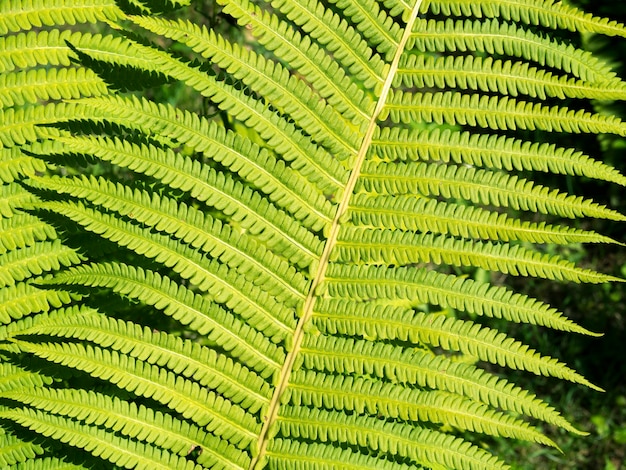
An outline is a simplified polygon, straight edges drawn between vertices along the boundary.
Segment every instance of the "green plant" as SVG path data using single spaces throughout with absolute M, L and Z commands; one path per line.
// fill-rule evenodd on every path
M 589 100 L 622 100 L 626 86 L 601 59 L 573 45 L 578 37 L 566 31 L 626 36 L 626 28 L 559 3 L 535 0 L 360 0 L 220 1 L 190 7 L 188 1 L 6 0 L 0 5 L 0 178 L 0 250 L 0 465 L 21 468 L 285 468 L 507 468 L 477 442 L 481 433 L 556 445 L 526 418 L 579 432 L 548 404 L 483 367 L 484 362 L 595 387 L 570 368 L 485 325 L 486 317 L 593 335 L 544 303 L 463 274 L 470 268 L 563 281 L 596 283 L 614 280 L 541 249 L 543 244 L 612 243 L 610 238 L 562 223 L 546 224 L 547 217 L 625 219 L 622 215 L 594 202 L 532 183 L 533 172 L 589 177 L 624 185 L 626 179 L 612 168 L 560 143 L 568 133 L 626 135 L 626 124 L 612 116 L 593 112 Z M 177 97 L 179 103 L 154 102 L 144 97 Z

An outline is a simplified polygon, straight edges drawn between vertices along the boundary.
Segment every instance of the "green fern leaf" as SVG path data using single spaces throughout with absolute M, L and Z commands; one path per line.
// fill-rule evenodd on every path
M 433 20 L 418 20 L 413 34 L 407 44 L 408 49 L 419 51 L 437 52 L 474 51 L 517 57 L 568 73 L 588 82 L 607 82 L 614 78 L 615 74 L 607 63 L 590 53 L 538 35 L 532 31 L 517 27 L 515 24 L 501 23 L 497 20 L 455 21 L 448 19 L 442 22 Z M 532 49 L 525 46 L 529 43 L 533 43 Z
M 65 389 L 52 390 L 54 391 L 30 390 L 23 390 L 2 394 L 2 398 L 7 398 L 52 414 L 74 418 L 87 425 L 109 428 L 113 426 L 123 435 L 154 445 L 178 455 L 185 456 L 191 448 L 200 447 L 203 451 L 198 460 L 199 465 L 223 468 L 244 468 L 249 462 L 245 454 L 235 448 L 204 433 L 201 429 L 171 416 L 156 412 L 141 405 L 130 404 L 117 398 L 83 390 Z
M 504 173 L 493 172 L 458 166 L 430 166 L 424 163 L 391 165 L 381 164 L 364 167 L 362 181 L 363 187 L 370 192 L 393 195 L 404 195 L 436 197 L 440 196 L 447 199 L 461 199 L 477 204 L 498 207 L 502 206 L 522 210 L 573 218 L 587 216 L 623 220 L 623 216 L 582 198 L 568 195 L 532 183 L 515 176 L 511 177 Z
M 106 93 L 106 86 L 96 74 L 88 69 L 58 68 L 45 69 L 39 68 L 21 72 L 0 75 L 0 102 L 3 107 L 23 106 L 27 104 L 36 104 L 42 101 L 78 98 L 85 96 L 98 96 Z
M 0 9 L 0 466 L 22 469 L 129 468 L 166 469 L 508 469 L 474 434 L 519 439 L 559 449 L 541 430 L 544 425 L 584 435 L 545 401 L 500 376 L 500 368 L 525 371 L 601 390 L 578 372 L 487 324 L 491 318 L 599 337 L 549 304 L 472 277 L 475 270 L 579 283 L 616 282 L 620 279 L 575 265 L 546 244 L 620 243 L 568 219 L 593 218 L 624 222 L 625 216 L 595 200 L 552 188 L 538 172 L 626 185 L 626 178 L 566 134 L 611 134 L 611 140 L 626 136 L 625 122 L 598 101 L 626 99 L 626 86 L 609 61 L 568 39 L 581 32 L 626 38 L 624 25 L 551 0 L 223 0 L 191 3 L 187 0 L 6 0 Z
M 217 304 L 213 304 L 184 286 L 176 284 L 169 279 L 153 272 L 122 265 L 93 265 L 79 267 L 58 275 L 48 281 L 53 284 L 84 285 L 95 287 L 107 287 L 118 293 L 154 306 L 206 338 L 209 344 L 228 350 L 230 354 L 242 361 L 265 377 L 278 373 L 280 362 L 284 361 L 284 352 L 266 338 Z
M 426 392 L 411 390 L 389 384 L 357 378 L 327 377 L 312 373 L 307 374 L 296 372 L 293 377 L 288 398 L 290 404 L 301 407 L 355 411 L 359 415 L 374 415 L 382 413 L 390 417 L 411 421 L 420 422 L 448 423 L 460 429 L 535 441 L 550 445 L 554 445 L 551 441 L 528 425 L 503 414 L 492 411 L 483 406 L 440 391 Z M 316 389 L 323 389 L 321 393 Z
M 471 95 L 452 92 L 442 93 L 399 93 L 391 97 L 381 117 L 384 119 L 388 117 L 395 123 L 409 124 L 410 122 L 421 121 L 434 122 L 439 124 L 462 125 L 500 130 L 542 130 L 554 132 L 585 133 L 611 133 L 622 136 L 626 136 L 626 126 L 620 119 L 590 113 L 583 110 L 572 110 L 565 108 L 550 108 L 538 103 L 516 101 L 507 97 L 493 97 L 475 94 Z
M 352 221 L 355 225 L 397 228 L 410 231 L 439 233 L 468 238 L 509 241 L 516 240 L 537 243 L 557 243 L 596 242 L 604 240 L 596 234 L 566 227 L 549 225 L 544 222 L 538 223 L 509 218 L 506 214 L 487 210 L 477 207 L 444 202 L 417 196 L 408 197 L 398 196 L 371 196 L 362 194 L 354 196 L 354 204 L 349 213 Z M 623 219 L 621 214 L 609 211 L 610 218 Z M 605 210 L 599 207 L 600 212 Z
M 154 365 L 119 354 L 116 351 L 69 343 L 60 344 L 50 343 L 41 343 L 37 344 L 20 340 L 14 340 L 20 349 L 57 363 L 77 367 L 97 377 L 109 380 L 119 387 L 162 403 L 231 443 L 241 449 L 249 447 L 260 427 L 251 414 L 217 394 L 200 387 L 198 383 L 178 377 L 174 374 Z
M 41 242 L 29 247 L 16 250 L 4 255 L 0 255 L 0 287 L 10 286 L 14 285 L 18 282 L 43 273 L 60 269 L 62 266 L 67 267 L 72 265 L 79 264 L 82 260 L 75 250 L 69 247 L 63 246 L 59 240 L 51 242 Z
M 616 170 L 573 149 L 558 148 L 553 145 L 528 142 L 496 135 L 476 134 L 452 131 L 448 129 L 441 131 L 436 128 L 431 131 L 418 130 L 410 132 L 405 129 L 385 128 L 374 139 L 369 151 L 373 161 L 380 159 L 392 167 L 394 160 L 416 160 L 449 162 L 507 170 L 532 170 L 571 175 L 583 175 L 609 181 L 626 186 L 626 179 Z
M 39 430 L 42 434 L 56 438 L 63 442 L 92 451 L 95 455 L 121 466 L 129 466 L 139 469 L 160 469 L 164 470 L 174 468 L 187 469 L 202 468 L 193 462 L 184 459 L 162 450 L 118 437 L 95 427 L 91 427 L 53 415 L 46 414 L 30 408 L 25 408 L 18 411 L 0 411 L 0 417 L 5 418 L 9 417 L 27 428 Z
M 449 264 L 457 266 L 476 266 L 487 270 L 526 276 L 534 276 L 552 279 L 597 283 L 620 280 L 615 278 L 579 268 L 573 263 L 555 256 L 547 255 L 528 250 L 518 245 L 490 244 L 473 241 L 464 241 L 440 236 L 434 237 L 430 234 L 416 236 L 412 233 L 389 230 L 365 229 L 346 226 L 346 230 L 338 238 L 337 249 L 331 261 L 348 260 L 358 264 L 369 264 L 382 265 L 388 263 L 405 266 L 412 264 L 424 263 Z
M 40 160 L 32 157 L 23 153 L 20 149 L 14 148 L 8 149 L 4 148 L 0 150 L 0 181 L 3 183 L 11 183 L 26 176 L 31 176 L 38 172 L 42 172 L 46 170 L 46 165 Z
M 152 333 L 149 329 L 130 323 L 124 323 L 82 310 L 74 315 L 62 312 L 58 315 L 45 315 L 36 317 L 31 324 L 17 325 L 11 335 L 46 335 L 81 339 L 104 347 L 108 347 L 126 355 L 170 370 L 175 373 L 194 380 L 204 387 L 215 391 L 254 413 L 268 404 L 270 394 L 268 385 L 245 368 L 210 349 L 201 347 L 189 341 L 184 342 L 178 338 L 162 332 Z
M 618 22 L 596 17 L 588 13 L 584 13 L 572 6 L 551 0 L 540 2 L 535 2 L 531 0 L 510 0 L 504 1 L 482 0 L 473 1 L 467 0 L 433 0 L 428 4 L 433 14 L 439 14 L 461 16 L 467 16 L 471 15 L 489 17 L 501 17 L 506 20 L 521 21 L 528 24 L 537 25 L 558 29 L 568 29 L 572 31 L 591 32 L 610 36 L 615 35 L 626 36 L 626 28 Z
M 43 450 L 41 446 L 36 444 L 24 441 L 18 437 L 0 430 L 0 464 L 4 467 L 14 466 L 19 463 L 28 461 L 43 453 Z M 3 411 L 0 408 L 0 413 Z
M 91 0 L 87 1 L 63 0 L 50 1 L 46 0 L 7 0 L 0 9 L 0 34 L 5 35 L 9 32 L 25 31 L 44 26 L 73 25 L 81 23 L 95 23 L 101 21 L 114 21 L 121 17 L 122 13 L 111 0 Z
M 437 58 L 414 55 L 406 58 L 399 66 L 396 83 L 405 87 L 432 88 L 453 88 L 498 93 L 515 97 L 521 94 L 544 100 L 548 97 L 567 98 L 580 98 L 614 100 L 623 100 L 625 91 L 623 82 L 610 82 L 610 86 L 590 83 L 562 76 L 557 76 L 548 71 L 531 67 L 527 63 L 487 59 L 471 56 L 452 57 L 450 56 Z
M 21 282 L 11 286 L 5 287 L 0 290 L 0 323 L 5 324 L 11 323 L 14 319 L 19 319 L 32 313 L 47 312 L 53 308 L 57 308 L 70 303 L 73 300 L 82 297 L 78 294 L 71 294 L 64 290 L 41 289 L 34 286 L 33 284 L 25 282 Z
M 428 353 L 423 350 L 405 348 L 380 342 L 347 339 L 330 336 L 308 336 L 303 342 L 303 364 L 308 369 L 348 375 L 354 374 L 372 376 L 398 383 L 411 383 L 434 390 L 444 390 L 502 409 L 535 416 L 540 419 L 580 434 L 581 432 L 575 429 L 550 406 L 526 392 L 504 380 L 482 373 L 479 368 Z
M 324 410 L 314 410 L 287 406 L 280 420 L 280 430 L 288 436 L 324 442 L 343 442 L 355 446 L 368 445 L 380 450 L 383 455 L 388 454 L 408 457 L 417 462 L 428 462 L 428 465 L 440 465 L 446 468 L 509 468 L 493 456 L 486 452 L 452 436 L 419 427 L 411 427 L 396 423 L 385 422 L 371 417 L 338 415 Z M 280 453 L 270 451 L 269 454 L 275 459 L 281 459 Z M 376 462 L 380 467 L 373 468 L 384 468 L 385 460 L 381 459 Z M 390 468 L 404 468 L 399 466 L 387 463 Z M 353 457 L 346 464 L 354 461 Z
M 7 252 L 22 248 L 34 246 L 38 242 L 57 239 L 58 235 L 53 226 L 43 221 L 39 218 L 26 213 L 18 213 L 12 217 L 3 221 L 3 230 L 0 234 L 0 255 L 4 255 Z

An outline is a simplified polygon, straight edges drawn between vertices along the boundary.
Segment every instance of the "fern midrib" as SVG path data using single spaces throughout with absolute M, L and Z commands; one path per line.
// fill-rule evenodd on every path
M 257 463 L 263 459 L 268 443 L 268 431 L 277 418 L 281 399 L 289 383 L 290 376 L 304 337 L 304 327 L 309 321 L 313 314 L 313 308 L 317 297 L 316 293 L 317 289 L 323 281 L 328 267 L 331 253 L 336 243 L 343 216 L 347 213 L 351 197 L 355 187 L 374 135 L 377 125 L 377 120 L 385 105 L 402 55 L 407 42 L 411 36 L 413 27 L 418 15 L 422 0 L 416 0 L 390 67 L 387 77 L 381 89 L 380 96 L 365 133 L 353 169 L 348 180 L 329 232 L 328 238 L 304 305 L 302 314 L 296 327 L 293 338 L 293 347 L 287 356 L 280 375 L 280 380 L 277 385 L 268 410 L 267 416 L 258 438 L 258 444 L 259 454 L 253 458 L 249 470 L 254 470 Z

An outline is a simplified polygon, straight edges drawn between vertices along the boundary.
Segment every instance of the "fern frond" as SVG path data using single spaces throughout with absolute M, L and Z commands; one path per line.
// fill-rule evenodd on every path
M 175 237 L 236 269 L 255 283 L 263 283 L 266 289 L 278 299 L 290 306 L 294 306 L 303 299 L 308 282 L 304 277 L 284 261 L 271 253 L 244 233 L 237 233 L 227 225 L 185 204 L 169 198 L 130 188 L 101 179 L 84 178 L 73 178 L 31 179 L 37 186 L 84 198 L 107 209 L 117 211 L 122 215 Z
M 614 168 L 593 159 L 577 150 L 558 147 L 553 144 L 524 141 L 503 136 L 454 131 L 449 129 L 417 130 L 413 131 L 395 128 L 382 128 L 376 135 L 370 148 L 370 160 L 379 159 L 392 166 L 395 159 L 450 162 L 475 166 L 483 166 L 497 169 L 525 171 L 531 170 L 570 175 L 586 175 L 592 178 L 609 181 L 626 186 L 626 178 Z
M 438 124 L 465 125 L 496 130 L 542 130 L 554 132 L 585 133 L 611 133 L 626 137 L 626 123 L 615 117 L 591 113 L 583 110 L 572 110 L 564 107 L 548 106 L 538 103 L 519 101 L 510 98 L 475 94 L 470 95 L 456 92 L 430 93 L 403 93 L 399 91 L 392 96 L 381 114 L 381 118 L 389 117 L 394 123 L 433 122 Z
M 60 240 L 55 240 L 51 242 L 40 242 L 28 247 L 15 250 L 0 256 L 0 288 L 14 285 L 18 282 L 50 271 L 59 270 L 62 266 L 66 267 L 81 263 L 84 259 L 72 248 L 63 245 Z
M 162 0 L 164 1 L 156 0 L 129 0 L 129 4 L 148 14 L 158 14 L 162 12 L 181 7 L 189 6 L 192 0 Z
M 48 240 L 55 240 L 59 237 L 53 226 L 43 221 L 36 216 L 25 213 L 19 213 L 10 218 L 2 221 L 2 232 L 0 232 L 0 255 L 14 250 L 32 246 L 40 242 Z
M 288 71 L 279 64 L 269 61 L 252 51 L 231 43 L 215 33 L 180 20 L 176 22 L 146 17 L 131 17 L 137 24 L 155 33 L 183 43 L 204 57 L 209 59 L 256 92 L 264 96 L 266 100 L 283 113 L 287 114 L 304 130 L 341 160 L 348 160 L 357 150 L 357 136 L 347 125 L 343 117 L 311 91 L 305 82 L 289 75 Z
M 67 46 L 66 41 L 77 47 L 84 48 L 96 47 L 103 42 L 120 41 L 112 38 L 103 41 L 102 35 L 92 35 L 88 33 L 74 32 L 70 30 L 61 31 L 56 28 L 49 31 L 44 30 L 37 32 L 33 31 L 0 37 L 0 73 L 10 72 L 19 69 L 24 69 L 39 66 L 58 66 L 69 67 L 71 63 L 72 51 Z
M 252 413 L 256 413 L 268 404 L 271 394 L 267 383 L 246 368 L 235 362 L 226 356 L 218 354 L 213 350 L 163 332 L 153 332 L 148 328 L 128 322 L 108 318 L 98 313 L 83 310 L 75 312 L 61 311 L 30 318 L 11 329 L 12 336 L 33 335 L 81 339 L 103 347 L 114 349 L 120 353 L 160 367 L 168 369 L 178 375 L 195 381 L 205 388 L 213 390 Z
M 399 419 L 419 422 L 448 423 L 460 429 L 495 435 L 513 437 L 555 446 L 552 441 L 527 424 L 510 416 L 489 409 L 485 406 L 445 392 L 413 390 L 387 383 L 358 377 L 342 376 L 329 376 L 312 372 L 297 371 L 293 374 L 288 396 L 289 403 L 295 406 L 353 412 L 359 415 L 381 416 L 388 419 Z
M 472 16 L 492 18 L 497 17 L 516 22 L 520 21 L 532 25 L 537 25 L 557 29 L 567 29 L 571 31 L 587 32 L 607 35 L 626 37 L 626 28 L 623 24 L 603 18 L 599 18 L 589 13 L 583 12 L 574 6 L 551 0 L 546 0 L 539 2 L 531 0 L 433 0 L 428 3 L 430 13 L 448 16 Z
M 346 181 L 345 169 L 324 149 L 307 137 L 289 121 L 239 89 L 205 73 L 198 68 L 189 66 L 155 49 L 136 45 L 138 59 L 132 64 L 151 70 L 158 66 L 159 72 L 183 81 L 211 100 L 224 111 L 233 113 L 233 117 L 253 129 L 288 161 L 294 160 L 293 164 L 301 174 L 327 192 L 334 192 Z M 126 115 L 138 111 L 147 114 L 150 108 L 148 103 L 128 100 L 91 98 L 79 102 L 88 109 L 93 107 L 102 112 L 107 112 L 113 117 L 120 116 L 122 109 L 126 108 Z M 129 122 L 137 122 L 129 116 Z M 152 111 L 159 117 L 161 113 Z M 161 128 L 160 132 L 168 130 Z
M 305 441 L 342 442 L 351 446 L 362 447 L 379 454 L 383 457 L 397 455 L 411 459 L 415 463 L 441 464 L 448 468 L 493 469 L 503 469 L 510 468 L 485 450 L 477 448 L 465 441 L 433 430 L 410 426 L 400 423 L 389 422 L 368 416 L 359 416 L 301 407 L 285 406 L 279 421 L 280 431 L 289 437 L 301 438 Z M 403 467 L 396 464 L 388 468 L 396 470 L 403 470 Z M 379 465 L 383 468 L 384 461 L 378 460 Z
M 359 2 L 352 2 L 348 0 L 338 0 L 331 2 L 343 11 L 341 15 L 352 20 L 353 24 L 357 25 L 357 29 L 369 43 L 374 45 L 376 51 L 380 53 L 387 61 L 391 61 L 400 44 L 402 36 L 402 32 L 400 27 L 386 11 L 386 8 L 382 8 L 374 1 L 370 0 L 366 0 Z
M 42 101 L 68 99 L 92 96 L 97 96 L 107 93 L 106 85 L 92 70 L 80 68 L 39 68 L 15 73 L 0 74 L 0 107 L 24 106 L 26 104 L 36 104 Z
M 0 35 L 5 35 L 10 32 L 18 32 L 48 26 L 73 25 L 84 23 L 95 23 L 101 21 L 115 21 L 121 18 L 123 14 L 112 0 L 13 0 L 6 0 L 0 9 Z
M 246 454 L 222 441 L 207 434 L 198 427 L 147 407 L 91 391 L 71 389 L 53 389 L 44 391 L 40 390 L 18 390 L 0 395 L 4 398 L 13 400 L 51 414 L 60 415 L 79 420 L 85 425 L 116 430 L 120 434 L 154 445 L 183 457 L 192 449 L 198 447 L 203 450 L 196 463 L 209 467 L 228 469 L 244 469 L 250 460 Z
M 272 162 L 265 151 L 245 140 L 225 132 L 215 125 L 190 113 L 181 112 L 172 107 L 158 106 L 148 102 L 117 100 L 106 105 L 105 111 L 108 119 L 133 126 L 144 123 L 146 131 L 168 136 L 221 163 L 238 171 L 277 202 L 285 204 L 286 208 L 314 230 L 319 230 L 328 220 L 333 211 L 329 203 L 299 175 L 277 162 Z M 189 191 L 192 196 L 204 201 L 214 199 L 203 195 L 215 193 L 206 181 L 217 180 L 216 170 L 193 159 L 150 145 L 140 145 L 125 141 L 91 138 L 71 138 L 59 137 L 74 152 L 84 152 L 160 179 L 163 183 Z M 241 188 L 232 198 L 240 205 L 242 200 L 251 199 L 254 192 Z M 137 160 L 139 151 L 146 156 Z M 297 230 L 292 222 L 292 232 Z M 122 114 L 126 114 L 126 118 L 120 119 Z M 228 186 L 237 186 L 233 182 Z M 283 249 L 289 249 L 287 243 Z
M 590 83 L 564 76 L 558 76 L 548 71 L 531 67 L 528 63 L 497 60 L 471 56 L 426 57 L 422 55 L 408 55 L 401 61 L 396 78 L 396 87 L 401 85 L 407 88 L 454 88 L 500 94 L 515 97 L 523 95 L 544 100 L 548 97 L 567 98 L 579 98 L 609 100 L 626 100 L 626 84 L 617 80 L 602 84 Z
M 356 339 L 311 334 L 305 338 L 301 349 L 303 365 L 310 370 L 346 375 L 368 375 L 395 383 L 404 383 L 435 390 L 444 390 L 485 404 L 497 409 L 507 410 L 534 417 L 579 434 L 585 434 L 575 428 L 548 404 L 526 391 L 496 376 L 484 372 L 472 365 L 462 363 L 415 348 L 407 348 L 382 342 L 367 341 Z
M 316 0 L 310 1 L 297 0 L 288 2 L 282 1 L 276 3 L 280 12 L 300 27 L 304 31 L 331 52 L 337 61 L 349 71 L 351 76 L 363 82 L 366 87 L 370 88 L 383 83 L 384 69 L 385 65 L 379 56 L 374 54 L 366 41 L 343 19 L 330 9 L 324 8 Z M 259 16 L 263 14 L 260 9 L 246 0 L 238 0 L 232 1 L 218 0 L 218 3 L 223 4 L 225 12 L 247 23 L 250 16 Z
M 119 148 L 119 142 L 96 142 L 88 141 L 83 148 L 80 143 L 71 142 L 67 145 L 74 150 L 78 149 L 141 173 L 156 177 L 173 188 L 186 190 L 199 200 L 235 218 L 242 227 L 288 259 L 304 267 L 310 264 L 321 248 L 321 242 L 312 234 L 258 195 L 256 192 L 208 166 L 189 158 L 180 157 L 169 151 L 162 152 L 155 147 L 136 146 L 127 143 Z M 143 158 L 136 157 L 135 150 L 147 150 Z
M 336 88 L 343 88 L 339 95 L 346 93 L 346 88 L 336 86 L 348 84 L 348 90 L 357 88 L 349 85 L 345 73 L 341 67 L 332 64 L 333 58 L 326 54 L 323 49 L 315 46 L 308 36 L 303 37 L 295 30 L 272 14 L 245 0 L 236 0 L 232 1 L 218 0 L 224 7 L 224 12 L 236 18 L 240 24 L 250 25 L 253 33 L 261 44 L 285 61 L 302 70 L 307 75 L 311 74 L 313 78 L 310 82 L 318 85 L 318 89 L 334 90 Z M 299 19 L 292 20 L 302 22 L 303 27 L 314 21 L 329 20 L 325 28 L 311 28 L 311 34 L 318 35 L 317 40 L 337 54 L 337 58 L 350 74 L 363 83 L 365 87 L 372 88 L 383 83 L 385 64 L 378 55 L 373 54 L 367 43 L 340 17 L 324 11 L 313 2 L 310 9 L 297 9 Z M 354 103 L 362 116 L 367 120 L 373 108 L 372 98 L 363 96 Z M 284 5 L 282 12 L 289 17 L 290 11 L 297 7 Z M 327 32 L 328 26 L 335 26 L 333 35 Z M 341 49 L 341 44 L 349 45 L 347 49 Z M 337 80 L 333 75 L 338 74 Z
M 429 263 L 480 267 L 487 270 L 510 274 L 580 282 L 599 283 L 619 280 L 613 277 L 577 267 L 574 263 L 555 255 L 545 254 L 517 245 L 485 243 L 474 241 L 459 240 L 444 236 L 434 236 L 430 234 L 418 234 L 386 229 L 374 229 L 346 226 L 339 236 L 336 250 L 330 261 L 344 260 L 357 264 L 384 265 L 389 263 L 402 266 L 420 263 Z
M 219 395 L 202 387 L 196 382 L 181 378 L 172 373 L 161 368 L 110 350 L 77 343 L 64 343 L 28 342 L 13 338 L 12 341 L 22 350 L 56 363 L 70 366 L 86 372 L 95 377 L 106 379 L 121 388 L 140 396 L 150 398 L 165 405 L 209 431 L 230 442 L 241 450 L 248 447 L 260 430 L 260 426 L 253 415 Z
M 549 375 L 585 385 L 598 390 L 602 389 L 592 384 L 579 374 L 553 358 L 541 355 L 527 346 L 497 331 L 469 321 L 458 320 L 441 315 L 430 315 L 402 308 L 382 310 L 388 315 L 385 319 L 379 316 L 381 309 L 371 309 L 361 308 L 360 312 L 367 317 L 367 321 L 363 317 L 356 319 L 347 311 L 318 315 L 322 319 L 316 323 L 322 332 L 350 334 L 349 331 L 369 337 L 405 341 L 415 344 L 425 343 L 434 346 L 439 346 L 447 350 L 461 352 L 488 362 L 519 370 L 526 370 L 539 375 Z M 330 325 L 329 319 L 332 315 L 337 325 Z
M 44 131 L 37 127 L 66 121 L 73 117 L 78 117 L 80 113 L 77 112 L 77 108 L 71 103 L 57 102 L 53 102 L 42 106 L 35 105 L 18 108 L 0 109 L 0 144 L 4 147 L 8 148 L 36 142 L 42 135 L 49 136 L 57 132 L 52 129 L 47 129 Z
M 21 185 L 16 182 L 12 182 L 12 183 L 0 185 L 0 220 L 4 219 L 8 219 L 22 213 L 21 208 L 27 207 L 39 200 L 39 199 Z
M 33 389 L 48 386 L 53 383 L 53 379 L 44 374 L 21 368 L 7 361 L 3 357 L 3 361 L 0 365 L 0 393 L 2 393 L 16 389 Z M 0 340 L 4 342 L 8 336 L 6 333 L 7 328 L 4 326 L 0 326 Z M 2 430 L 0 427 L 0 434 L 2 434 Z M 0 445 L 0 450 L 3 448 Z
M 591 241 L 591 242 L 612 241 L 600 238 L 595 233 L 558 225 L 549 225 L 544 222 L 539 223 L 523 221 L 510 217 L 503 213 L 489 211 L 476 207 L 438 201 L 434 199 L 412 196 L 380 196 L 376 197 L 363 194 L 355 196 L 349 214 L 354 225 L 396 228 L 409 231 L 438 233 L 467 238 L 508 241 L 515 240 L 537 243 L 558 243 L 562 244 Z M 623 220 L 623 216 L 609 210 L 609 218 Z
M 154 469 L 165 470 L 176 468 L 187 470 L 200 469 L 195 463 L 158 448 L 120 437 L 93 426 L 83 425 L 77 422 L 29 408 L 23 408 L 18 410 L 0 411 L 0 417 L 4 419 L 10 419 L 27 428 L 34 430 L 46 436 L 52 437 L 70 445 L 81 448 L 114 464 L 141 469 Z
M 328 284 L 328 289 L 340 293 L 339 297 L 346 299 L 345 292 L 358 292 L 353 301 L 346 304 L 340 303 L 342 312 L 354 308 L 362 315 L 375 314 L 376 306 L 372 306 L 374 314 L 360 303 L 365 300 L 384 300 L 383 291 L 393 289 L 394 282 L 398 284 L 398 294 L 393 297 L 396 303 L 407 305 L 417 305 L 421 302 L 432 302 L 443 307 L 451 307 L 481 315 L 497 318 L 503 318 L 510 321 L 535 324 L 560 330 L 588 334 L 592 333 L 564 317 L 562 313 L 546 304 L 503 288 L 466 279 L 434 272 L 427 272 L 422 269 L 409 273 L 404 267 L 393 270 L 386 276 L 379 268 L 373 267 L 362 268 L 363 274 L 367 273 L 371 276 L 369 280 L 351 282 L 352 277 L 336 278 L 335 284 Z M 438 297 L 438 293 L 446 290 L 453 285 L 456 295 Z M 385 279 L 394 281 L 383 283 Z M 462 286 L 463 294 L 458 291 Z M 403 286 L 402 281 L 409 281 Z M 334 268 L 340 273 L 340 268 Z M 400 287 L 405 287 L 404 291 Z
M 390 165 L 385 163 L 364 165 L 362 176 L 359 182 L 369 193 L 401 196 L 406 194 L 431 197 L 440 196 L 447 199 L 460 199 L 487 206 L 504 207 L 572 218 L 587 216 L 617 220 L 624 220 L 624 216 L 592 201 L 560 192 L 505 173 L 451 165 L 430 165 L 421 162 Z
M 539 35 L 531 30 L 518 27 L 514 24 L 502 23 L 495 19 L 455 21 L 451 19 L 443 21 L 421 19 L 417 21 L 412 35 L 407 44 L 407 49 L 425 52 L 463 52 L 472 51 L 516 57 L 571 74 L 580 79 L 592 83 L 605 83 L 615 78 L 616 75 L 608 64 L 596 55 Z
M 58 468 L 225 469 L 484 469 L 509 468 L 465 433 L 514 438 L 556 447 L 536 423 L 584 435 L 544 401 L 490 371 L 495 366 L 563 379 L 600 390 L 576 371 L 474 318 L 480 316 L 597 336 L 547 304 L 505 288 L 446 273 L 479 269 L 572 282 L 611 282 L 619 279 L 577 266 L 534 244 L 619 243 L 611 238 L 552 219 L 589 217 L 625 222 L 626 216 L 597 203 L 532 181 L 536 172 L 588 177 L 626 186 L 626 176 L 576 149 L 552 144 L 566 141 L 554 133 L 626 135 L 626 123 L 591 100 L 626 100 L 626 84 L 600 55 L 567 43 L 567 30 L 626 37 L 626 27 L 551 0 L 219 0 L 192 7 L 190 0 L 5 0 L 0 9 L 0 467 L 49 470 Z
M 15 320 L 34 313 L 45 312 L 53 308 L 58 308 L 64 305 L 69 304 L 72 300 L 82 298 L 77 294 L 71 294 L 63 290 L 41 289 L 27 282 L 19 282 L 12 286 L 6 287 L 0 290 L 0 323 L 7 324 Z
M 14 435 L 4 431 L 0 426 L 0 465 L 5 468 L 13 468 L 18 464 L 35 458 L 36 456 L 44 453 L 44 449 L 40 445 L 25 441 Z M 4 407 L 0 407 L 0 414 L 4 411 Z
M 404 464 L 399 464 L 352 451 L 352 450 L 310 442 L 298 441 L 292 441 L 275 437 L 269 445 L 266 453 L 266 457 L 262 462 L 265 466 L 266 462 L 273 468 L 279 470 L 328 470 L 339 468 L 350 470 L 368 469 L 373 470 L 409 470 L 408 466 Z
M 203 297 L 157 273 L 119 264 L 101 264 L 76 267 L 55 276 L 46 282 L 111 288 L 115 292 L 154 306 L 205 337 L 208 344 L 226 350 L 232 355 L 265 378 L 270 377 L 278 372 L 279 365 L 284 359 L 284 352 L 266 338 L 217 304 L 211 303 Z
M 38 172 L 42 172 L 46 170 L 46 165 L 43 161 L 26 154 L 16 147 L 10 148 L 0 148 L 0 182 L 5 183 L 11 183 L 17 180 L 21 180 L 25 177 L 31 176 Z
M 69 217 L 89 230 L 149 258 L 166 265 L 205 292 L 211 292 L 214 301 L 225 304 L 253 326 L 278 342 L 289 336 L 295 323 L 294 309 L 278 303 L 268 294 L 237 273 L 216 260 L 209 261 L 198 252 L 164 235 L 158 234 L 130 223 L 93 210 L 77 203 L 61 204 L 50 202 L 40 207 Z

